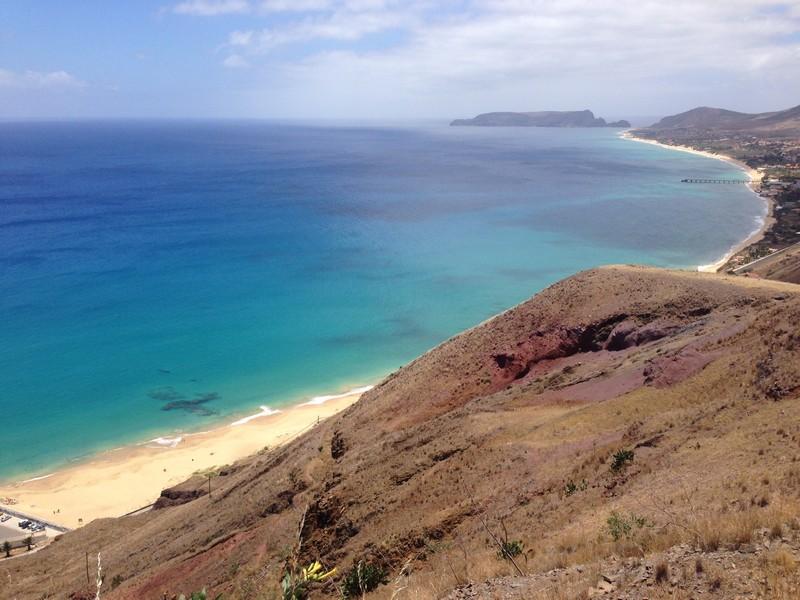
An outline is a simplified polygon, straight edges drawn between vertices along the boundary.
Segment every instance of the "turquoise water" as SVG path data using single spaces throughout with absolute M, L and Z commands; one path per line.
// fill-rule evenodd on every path
M 39 474 L 96 451 L 180 431 L 202 429 L 244 415 L 373 382 L 444 339 L 524 299 L 558 279 L 590 266 L 621 262 L 686 267 L 713 262 L 755 228 L 765 206 L 744 186 L 681 185 L 683 177 L 743 177 L 735 167 L 710 159 L 620 139 L 610 130 L 448 128 L 438 125 L 391 127 L 300 126 L 252 122 L 0 123 L 0 370 L 3 443 L 0 447 L 0 479 Z

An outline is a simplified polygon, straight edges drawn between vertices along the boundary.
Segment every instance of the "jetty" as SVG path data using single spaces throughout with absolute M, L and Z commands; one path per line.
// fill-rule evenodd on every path
M 692 178 L 686 178 L 681 180 L 682 183 L 707 184 L 746 184 L 750 183 L 750 180 L 732 179 L 714 179 Z

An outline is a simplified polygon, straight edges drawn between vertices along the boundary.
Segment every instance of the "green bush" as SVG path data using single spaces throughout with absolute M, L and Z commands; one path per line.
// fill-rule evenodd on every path
M 618 541 L 623 538 L 630 539 L 636 531 L 653 525 L 645 518 L 632 513 L 626 516 L 613 511 L 607 520 L 607 530 L 614 541 Z
M 632 463 L 634 459 L 634 452 L 630 450 L 619 449 L 612 457 L 611 471 L 616 472 L 621 471 L 627 467 L 629 463 Z
M 584 479 L 578 484 L 571 480 L 565 485 L 564 492 L 567 497 L 572 495 L 579 491 L 583 491 L 587 489 L 588 485 L 587 481 Z
M 502 560 L 510 560 L 522 554 L 524 547 L 523 542 L 519 540 L 503 541 L 502 544 L 502 549 L 497 551 L 498 557 Z
M 388 583 L 387 571 L 380 566 L 370 563 L 359 561 L 351 570 L 346 573 L 341 585 L 341 591 L 344 598 L 348 599 L 353 598 L 357 598 L 375 589 L 380 585 Z

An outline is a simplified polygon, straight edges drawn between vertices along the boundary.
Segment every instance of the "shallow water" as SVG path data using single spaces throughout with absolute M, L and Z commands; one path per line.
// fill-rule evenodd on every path
M 437 125 L 393 127 L 298 126 L 254 122 L 0 123 L 0 375 L 3 442 L 0 446 L 0 478 L 35 474 L 101 449 L 199 428 L 323 394 L 333 394 L 371 382 L 448 337 L 520 301 L 562 277 L 593 265 L 626 262 L 683 267 L 713 262 L 754 229 L 765 207 L 745 186 L 682 185 L 683 177 L 743 177 L 736 168 L 723 162 L 620 139 L 613 130 L 451 128 Z

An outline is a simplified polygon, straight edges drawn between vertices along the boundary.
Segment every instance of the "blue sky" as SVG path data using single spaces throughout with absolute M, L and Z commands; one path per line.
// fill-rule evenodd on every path
M 607 118 L 669 114 L 704 104 L 748 111 L 772 110 L 800 104 L 800 1 L 742 0 L 276 0 L 77 0 L 3 0 L 0 4 L 0 118 L 173 117 L 354 118 L 384 119 L 461 117 L 492 110 L 590 109 Z

